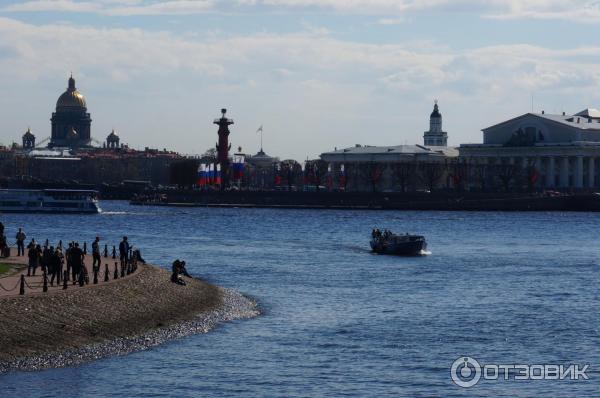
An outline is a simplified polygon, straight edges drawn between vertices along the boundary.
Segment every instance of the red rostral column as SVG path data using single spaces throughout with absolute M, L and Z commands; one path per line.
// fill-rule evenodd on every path
M 228 155 L 232 145 L 228 142 L 228 137 L 230 133 L 228 126 L 234 124 L 234 121 L 225 117 L 227 110 L 226 108 L 221 109 L 222 117 L 214 120 L 214 124 L 216 124 L 220 127 L 218 131 L 219 141 L 216 148 L 218 154 L 217 159 L 221 169 L 221 189 L 223 189 L 229 185 L 229 159 Z

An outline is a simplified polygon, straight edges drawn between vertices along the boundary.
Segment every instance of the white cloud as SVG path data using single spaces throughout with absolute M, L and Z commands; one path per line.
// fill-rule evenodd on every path
M 95 13 L 114 16 L 157 15 L 173 15 L 184 14 L 203 13 L 213 8 L 215 1 L 211 0 L 180 0 L 158 1 L 132 0 L 103 0 L 89 1 L 67 0 L 32 0 L 12 4 L 3 8 L 3 11 L 12 12 L 64 12 Z
M 41 12 L 48 11 L 65 12 L 96 13 L 115 16 L 191 14 L 225 10 L 250 11 L 258 7 L 264 10 L 291 11 L 298 9 L 318 9 L 323 11 L 349 13 L 380 16 L 379 24 L 397 24 L 409 13 L 433 10 L 454 11 L 464 11 L 499 20 L 523 18 L 536 19 L 561 19 L 584 23 L 600 22 L 600 4 L 595 0 L 490 0 L 486 1 L 476 0 L 170 0 L 164 1 L 152 0 L 26 0 L 7 5 L 2 10 L 10 12 Z
M 397 25 L 402 24 L 406 22 L 406 19 L 404 18 L 381 18 L 376 22 L 380 25 Z

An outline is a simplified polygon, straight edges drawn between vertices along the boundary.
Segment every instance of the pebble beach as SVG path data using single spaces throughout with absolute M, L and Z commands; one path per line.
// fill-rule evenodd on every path
M 186 279 L 188 285 L 182 286 L 171 283 L 167 270 L 145 264 L 137 274 L 120 282 L 86 288 L 74 289 L 59 293 L 7 298 L 2 298 L 0 304 L 0 315 L 8 321 L 0 323 L 0 373 L 15 371 L 30 371 L 69 366 L 110 356 L 117 356 L 147 349 L 172 340 L 199 333 L 206 333 L 220 323 L 259 315 L 257 302 L 235 291 L 208 284 L 198 279 Z

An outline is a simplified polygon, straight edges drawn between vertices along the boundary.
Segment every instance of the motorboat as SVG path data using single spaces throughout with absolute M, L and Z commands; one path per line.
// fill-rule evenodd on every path
M 383 233 L 373 233 L 370 243 L 373 252 L 380 254 L 411 256 L 416 256 L 421 255 L 427 250 L 427 243 L 425 237 L 420 235 L 401 234 L 399 235 L 387 231 Z

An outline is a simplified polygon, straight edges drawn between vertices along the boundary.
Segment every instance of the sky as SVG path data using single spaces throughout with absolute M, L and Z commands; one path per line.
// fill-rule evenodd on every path
M 193 156 L 215 146 L 218 127 L 212 124 L 224 107 L 235 123 L 231 128 L 231 147 L 255 154 L 260 148 L 259 126 L 263 126 L 264 150 L 271 155 L 299 160 L 317 157 L 321 152 L 357 145 L 422 144 L 423 132 L 427 130 L 434 100 L 438 100 L 450 146 L 482 142 L 481 129 L 527 112 L 574 113 L 588 107 L 600 107 L 600 0 L 253 0 L 0 0 L 0 143 L 18 142 L 29 126 L 39 141 L 50 136 L 50 118 L 59 95 L 65 90 L 71 71 L 85 99 L 92 118 L 92 136 L 101 143 L 113 128 L 131 148 L 165 148 Z

